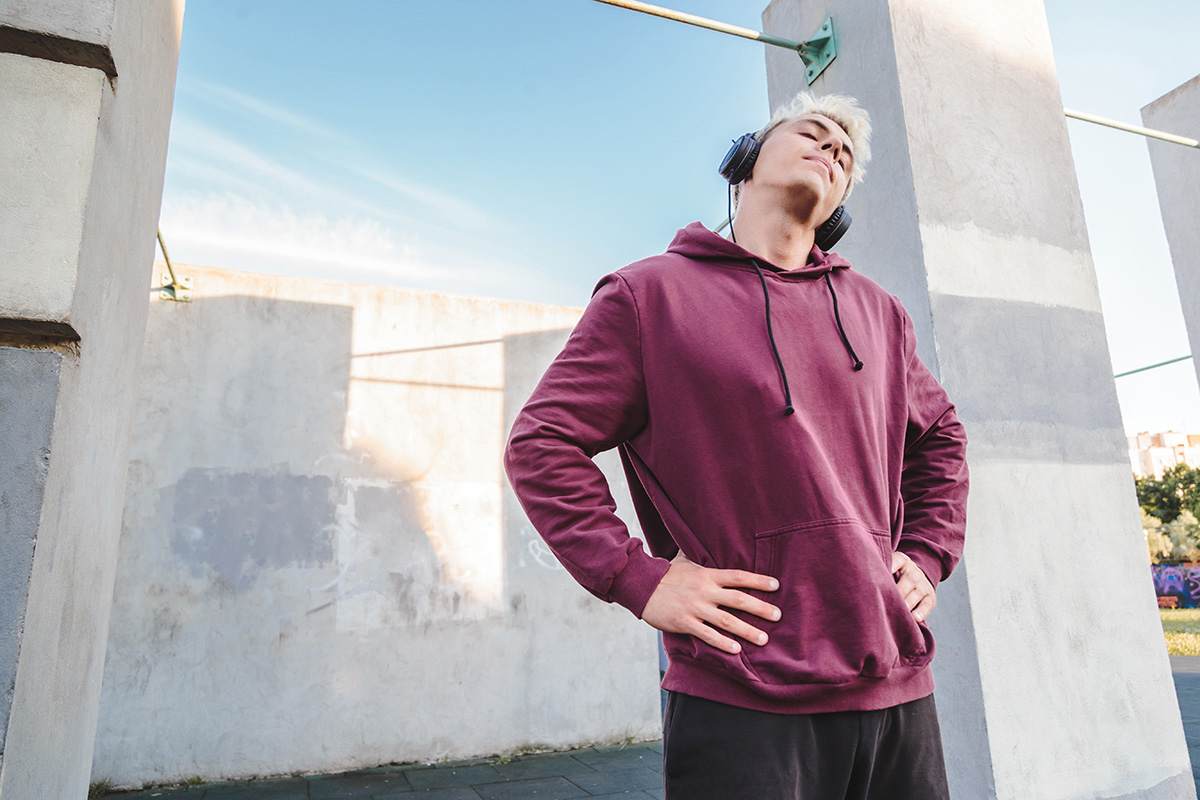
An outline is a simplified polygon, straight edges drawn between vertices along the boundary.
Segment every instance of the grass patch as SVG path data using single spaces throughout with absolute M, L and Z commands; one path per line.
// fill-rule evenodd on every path
M 1174 655 L 1200 656 L 1200 608 L 1166 609 L 1159 609 L 1169 654 Z
M 87 798 L 98 798 L 106 796 L 114 791 L 114 786 L 106 779 L 90 783 Z

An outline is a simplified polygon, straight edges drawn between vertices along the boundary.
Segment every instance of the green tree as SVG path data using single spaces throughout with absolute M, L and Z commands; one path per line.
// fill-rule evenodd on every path
M 1185 509 L 1200 518 L 1200 468 L 1192 468 L 1185 464 L 1179 464 L 1165 471 L 1161 479 L 1151 477 L 1135 479 L 1139 505 L 1151 516 L 1156 518 L 1168 525 L 1175 521 Z

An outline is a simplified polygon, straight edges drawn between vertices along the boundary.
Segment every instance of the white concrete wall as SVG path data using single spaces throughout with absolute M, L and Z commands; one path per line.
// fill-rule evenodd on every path
M 5 541 L 0 570 L 0 740 L 0 799 L 85 798 L 89 781 L 122 506 L 135 383 L 146 316 L 146 286 L 152 265 L 183 8 L 182 0 L 58 0 L 48 3 L 0 0 L 0 155 L 0 352 L 0 416 L 0 462 L 13 473 L 0 486 Z M 90 59 L 105 67 L 80 65 Z
M 965 558 L 938 591 L 939 604 L 929 621 L 939 648 L 933 666 L 952 795 L 961 799 L 1195 798 L 1195 790 L 1156 607 L 1094 274 L 1041 0 L 774 0 L 763 15 L 765 31 L 795 39 L 811 37 L 827 13 L 834 17 L 840 55 L 812 88 L 858 96 L 875 121 L 874 160 L 848 206 L 856 221 L 837 251 L 904 301 L 916 324 L 920 356 L 945 386 L 967 430 L 972 481 Z M 800 59 L 781 49 L 767 48 L 768 93 L 773 107 L 805 87 Z
M 146 337 L 93 777 L 131 786 L 198 775 L 206 779 L 349 769 L 396 761 L 437 760 L 661 735 L 656 635 L 628 612 L 590 596 L 559 566 L 525 518 L 501 471 L 502 446 L 510 424 L 580 315 L 581 309 L 177 266 L 196 281 L 191 304 L 152 301 Z M 626 518 L 634 519 L 619 461 L 611 451 L 600 457 Z
M 6 53 L 0 55 L 0 130 L 0 140 L 6 144 L 0 152 L 0 173 L 19 190 L 0 192 L 0 315 L 9 319 L 66 322 L 72 309 L 86 206 L 90 189 L 105 76 L 101 71 Z
M 1147 137 L 1160 208 L 1174 267 L 1179 294 L 1195 369 L 1200 381 L 1200 225 L 1196 224 L 1200 216 L 1200 150 Z M 1145 126 L 1200 140 L 1200 76 L 1197 76 L 1141 109 Z
M 111 43 L 114 13 L 117 0 L 1 0 L 0 5 L 0 24 L 24 30 L 46 34 L 71 40 L 109 47 Z

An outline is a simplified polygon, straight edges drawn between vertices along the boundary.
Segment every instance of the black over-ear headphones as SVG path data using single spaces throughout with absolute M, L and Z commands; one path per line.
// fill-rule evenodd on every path
M 747 133 L 735 140 L 719 167 L 720 174 L 732 185 L 739 184 L 750 176 L 762 145 L 751 133 Z M 841 204 L 828 219 L 815 231 L 815 243 L 822 251 L 828 251 L 845 234 L 853 219 Z

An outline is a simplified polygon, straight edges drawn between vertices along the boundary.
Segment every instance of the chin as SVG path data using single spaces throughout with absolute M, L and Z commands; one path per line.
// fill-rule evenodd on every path
M 797 181 L 790 188 L 791 205 L 796 208 L 820 209 L 829 204 L 829 187 L 811 179 Z M 815 224 L 823 223 L 837 206 L 833 205 Z M 819 209 L 816 214 L 821 215 Z

